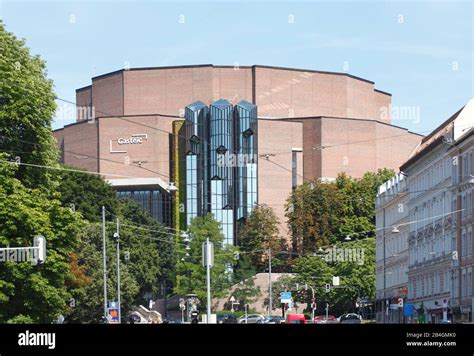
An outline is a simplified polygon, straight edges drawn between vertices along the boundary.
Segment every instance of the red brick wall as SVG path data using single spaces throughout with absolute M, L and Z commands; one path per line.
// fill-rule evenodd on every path
M 170 137 L 172 130 L 172 122 L 176 119 L 153 116 L 134 116 L 132 117 L 126 117 L 126 121 L 119 118 L 112 117 L 99 119 L 101 141 L 100 142 L 101 172 L 112 174 L 117 174 L 140 178 L 161 178 L 164 182 L 169 182 L 170 148 Z M 135 134 L 147 134 L 148 139 L 144 140 L 142 144 L 135 144 L 119 145 L 117 141 L 120 138 L 127 138 Z M 110 143 L 112 139 L 112 151 L 126 151 L 126 153 L 110 153 Z M 138 161 L 143 162 L 140 169 Z M 157 129 L 142 126 L 144 125 L 153 127 Z M 108 178 L 119 178 L 111 176 Z
M 288 197 L 292 190 L 292 148 L 302 148 L 302 123 L 271 120 L 259 120 L 258 125 L 258 146 L 259 154 L 274 154 L 274 156 L 270 156 L 268 162 L 265 158 L 259 157 L 258 166 L 258 187 L 259 203 L 263 203 L 272 207 L 280 221 L 280 232 L 283 236 L 287 236 L 287 230 L 284 206 Z M 303 169 L 301 158 L 298 162 L 297 169 L 299 176 L 298 184 L 302 184 Z
M 61 130 L 54 131 L 53 134 L 57 141 L 59 148 L 64 150 L 62 154 L 64 158 L 64 163 L 77 167 L 83 168 L 90 171 L 98 172 L 98 153 L 97 122 L 93 121 L 83 121 L 83 122 L 66 126 Z

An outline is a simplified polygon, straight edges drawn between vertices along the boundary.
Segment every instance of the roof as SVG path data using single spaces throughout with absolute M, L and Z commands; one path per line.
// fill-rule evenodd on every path
M 194 65 L 181 65 L 173 66 L 151 67 L 132 68 L 126 69 L 122 69 L 97 76 L 93 77 L 91 81 L 98 80 L 104 78 L 108 76 L 115 75 L 127 71 L 155 70 L 168 69 L 203 68 L 201 67 L 222 68 L 233 68 L 236 66 L 230 65 L 224 65 L 202 64 L 196 64 Z M 262 68 L 278 70 L 283 70 L 314 73 L 333 75 L 344 76 L 349 78 L 366 82 L 371 84 L 375 84 L 374 82 L 366 79 L 343 72 L 322 71 L 318 70 L 298 68 L 276 66 L 262 65 L 255 64 L 246 66 L 240 65 L 239 68 L 245 68 L 249 69 Z M 391 94 L 387 92 L 376 89 L 373 90 L 382 94 L 391 96 Z M 87 89 L 90 86 L 87 86 L 77 90 Z
M 437 127 L 429 134 L 423 138 L 419 145 L 415 149 L 412 153 L 407 161 L 400 166 L 400 170 L 404 171 L 403 170 L 416 161 L 424 156 L 441 143 L 442 143 L 445 138 L 444 133 L 449 132 L 454 122 L 466 106 L 465 105 L 452 115 L 446 120 Z

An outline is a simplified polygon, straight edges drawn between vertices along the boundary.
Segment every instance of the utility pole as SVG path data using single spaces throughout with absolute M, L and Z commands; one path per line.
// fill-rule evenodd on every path
M 384 296 L 383 305 L 383 323 L 386 323 L 386 313 L 388 312 L 387 308 L 386 293 L 386 244 L 385 231 L 386 225 L 385 206 L 383 209 L 383 298 Z
M 210 274 L 211 262 L 210 264 L 211 258 L 211 251 L 209 239 L 208 237 L 206 240 L 206 249 L 205 247 L 206 255 L 206 269 L 207 277 L 206 275 L 207 281 L 207 324 L 211 323 L 210 322 L 211 310 L 211 302 L 210 281 Z
M 121 321 L 121 287 L 120 282 L 121 284 L 120 277 L 120 241 L 119 224 L 119 220 L 118 216 L 116 220 L 117 226 L 116 230 L 117 238 L 117 289 L 117 295 L 118 301 L 117 299 L 118 305 L 118 322 L 120 325 Z
M 103 240 L 103 244 L 102 248 L 103 250 L 103 277 L 104 299 L 104 318 L 107 318 L 107 282 L 106 261 L 106 234 L 105 213 L 105 208 L 106 207 L 102 206 L 102 226 Z
M 269 308 L 268 315 L 271 316 L 272 310 L 272 278 L 271 273 L 272 259 L 272 255 L 271 246 L 269 249 L 269 274 L 268 272 L 269 280 Z

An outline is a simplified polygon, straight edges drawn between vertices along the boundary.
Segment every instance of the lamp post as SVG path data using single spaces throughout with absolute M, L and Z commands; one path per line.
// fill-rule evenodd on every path
M 105 208 L 106 207 L 102 206 L 102 232 L 103 242 L 102 246 L 103 252 L 102 250 L 103 256 L 103 275 L 104 305 L 104 321 L 107 320 L 107 281 L 106 260 L 106 234 L 105 213 Z
M 121 321 L 121 287 L 120 282 L 121 284 L 120 275 L 120 243 L 119 222 L 119 218 L 116 219 L 117 228 L 116 226 L 116 231 L 114 234 L 114 238 L 116 238 L 117 263 L 117 292 L 118 312 L 118 322 L 120 325 Z
M 272 260 L 272 252 L 270 247 L 269 250 L 269 274 L 268 272 L 269 280 L 269 305 L 268 316 L 271 316 L 272 310 L 272 278 L 271 274 Z

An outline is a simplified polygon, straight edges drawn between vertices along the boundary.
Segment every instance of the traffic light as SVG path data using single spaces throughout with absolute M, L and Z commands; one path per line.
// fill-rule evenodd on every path
M 325 285 L 325 289 L 326 293 L 329 293 L 330 291 L 330 287 L 332 286 L 328 283 Z

